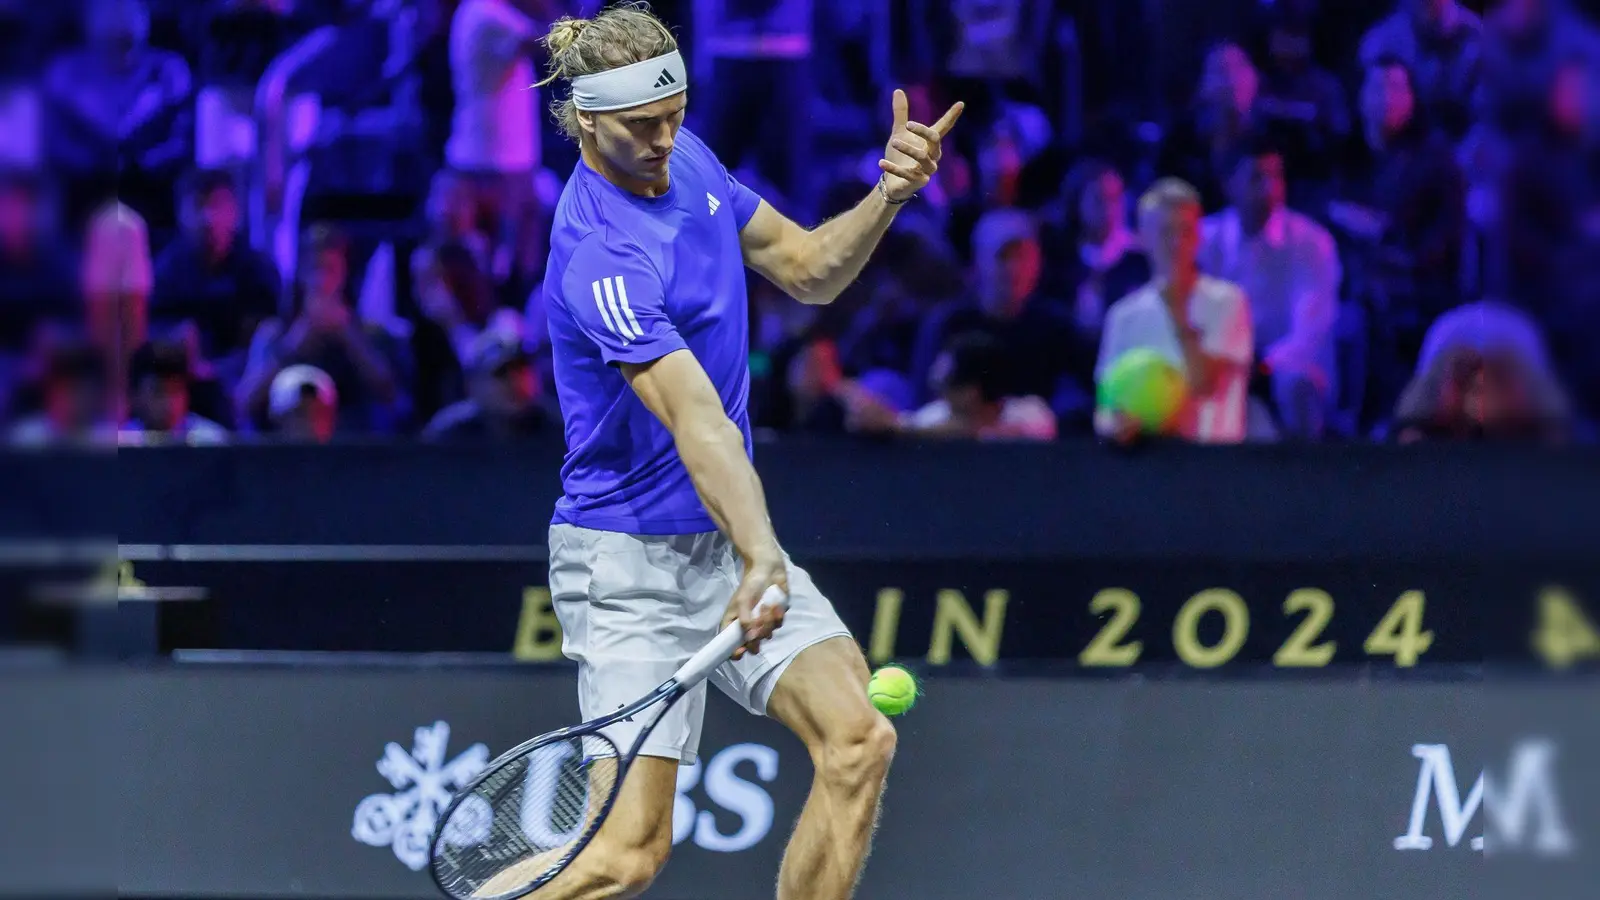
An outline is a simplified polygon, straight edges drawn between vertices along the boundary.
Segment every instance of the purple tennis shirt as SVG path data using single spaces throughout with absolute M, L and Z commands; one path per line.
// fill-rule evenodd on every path
M 544 284 L 557 393 L 565 422 L 566 454 L 562 469 L 564 495 L 557 503 L 552 521 L 601 530 L 640 534 L 683 534 L 715 530 L 666 429 L 630 389 L 617 364 L 649 362 L 685 348 L 702 364 L 750 453 L 747 289 L 739 233 L 756 211 L 761 198 L 733 178 L 704 144 L 686 129 L 680 129 L 670 161 L 670 187 L 662 197 L 644 198 L 623 190 L 580 161 L 562 193 L 552 225 L 550 257 Z

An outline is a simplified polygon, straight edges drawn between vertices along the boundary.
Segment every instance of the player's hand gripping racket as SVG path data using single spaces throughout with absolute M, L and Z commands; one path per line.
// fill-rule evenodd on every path
M 653 728 L 679 699 L 710 675 L 746 641 L 740 623 L 734 621 L 677 670 L 673 676 L 638 701 L 599 718 L 537 737 L 503 753 L 454 797 L 436 824 L 430 847 L 430 875 L 441 890 L 454 900 L 509 900 L 532 893 L 557 877 L 591 841 L 614 805 L 627 772 Z M 628 749 L 620 748 L 601 731 L 609 726 L 653 710 L 654 714 Z M 757 608 L 786 607 L 789 599 L 779 588 L 770 587 Z

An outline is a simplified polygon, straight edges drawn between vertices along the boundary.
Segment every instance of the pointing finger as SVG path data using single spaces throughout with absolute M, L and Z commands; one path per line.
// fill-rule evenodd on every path
M 897 138 L 890 141 L 890 146 L 920 163 L 930 163 L 934 161 L 931 154 L 925 146 L 919 146 L 903 139 Z
M 958 101 L 938 120 L 933 127 L 941 136 L 947 134 L 961 115 L 964 109 L 964 103 Z
M 922 138 L 931 146 L 938 146 L 942 138 L 941 134 L 928 125 L 916 122 L 907 122 L 906 129 L 909 133 Z
M 903 129 L 908 119 L 908 100 L 904 90 L 896 89 L 893 94 L 893 126 L 896 131 Z

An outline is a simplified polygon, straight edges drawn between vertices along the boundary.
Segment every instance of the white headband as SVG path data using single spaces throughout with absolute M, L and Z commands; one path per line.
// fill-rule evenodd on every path
M 657 101 L 685 91 L 687 87 L 687 73 L 681 54 L 675 50 L 667 54 L 618 68 L 571 79 L 572 97 L 577 109 L 596 112 L 610 111 L 634 107 Z

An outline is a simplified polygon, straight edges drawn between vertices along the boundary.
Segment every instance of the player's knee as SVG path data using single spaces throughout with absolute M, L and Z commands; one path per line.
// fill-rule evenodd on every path
M 888 772 L 897 744 L 896 731 L 887 718 L 873 710 L 842 724 L 831 733 L 821 749 L 818 760 L 819 772 L 825 780 L 851 792 L 874 792 L 880 788 Z

